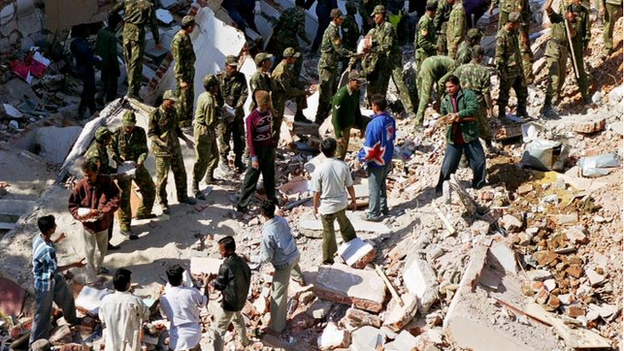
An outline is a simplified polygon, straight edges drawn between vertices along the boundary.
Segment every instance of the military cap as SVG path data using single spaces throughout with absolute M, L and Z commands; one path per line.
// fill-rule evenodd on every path
M 209 74 L 208 74 L 203 77 L 203 84 L 206 89 L 209 87 L 213 86 L 213 85 L 218 83 L 218 81 L 215 75 Z
M 122 120 L 122 124 L 125 126 L 135 125 L 136 123 L 136 117 L 134 112 L 129 110 L 127 110 L 126 112 L 125 110 Z
M 239 65 L 237 56 L 233 55 L 228 55 L 226 58 L 226 65 L 231 66 L 233 66 L 238 67 Z
M 385 14 L 386 12 L 385 6 L 381 5 L 376 5 L 374 8 L 374 9 L 370 16 L 372 17 L 376 14 L 381 13 L 381 14 Z
M 513 12 L 509 14 L 508 18 L 508 22 L 516 23 L 520 23 L 520 13 L 518 12 Z
M 332 9 L 330 13 L 330 19 L 343 18 L 344 20 L 345 16 L 341 11 L 340 9 L 336 8 L 334 9 Z
M 356 70 L 351 70 L 349 73 L 348 77 L 349 81 L 353 80 L 357 80 L 358 82 L 363 84 L 367 83 L 366 79 L 361 77 L 360 74 L 360 72 Z
M 104 126 L 99 126 L 95 133 L 95 137 L 96 141 L 102 141 L 109 137 L 112 133 L 111 132 L 108 128 Z
M 262 52 L 257 54 L 254 60 L 255 64 L 258 66 L 264 61 L 268 59 L 270 59 L 274 56 L 271 54 Z
M 195 17 L 190 15 L 185 15 L 187 16 L 184 16 L 181 22 L 182 27 L 187 27 L 191 26 L 195 24 Z
M 270 105 L 270 94 L 266 91 L 262 90 L 258 90 L 255 94 L 256 101 L 258 105 Z
M 178 102 L 179 101 L 178 98 L 173 90 L 166 90 L 163 96 L 163 100 L 170 100 L 174 102 Z
M 349 12 L 349 10 L 357 10 L 357 5 L 354 1 L 350 0 L 346 3 L 345 7 L 346 5 L 347 12 Z
M 438 1 L 436 0 L 428 0 L 426 3 L 426 7 L 431 8 L 436 8 L 437 10 L 438 5 Z
M 483 35 L 482 34 L 481 30 L 477 28 L 470 28 L 467 33 L 467 37 L 470 39 L 482 38 Z
M 295 57 L 297 58 L 301 56 L 301 54 L 291 47 L 287 47 L 283 52 L 283 56 L 284 58 L 291 57 Z

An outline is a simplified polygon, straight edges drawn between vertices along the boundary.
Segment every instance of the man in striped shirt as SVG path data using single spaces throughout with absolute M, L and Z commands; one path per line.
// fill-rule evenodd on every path
M 35 300 L 36 305 L 30 339 L 30 344 L 37 340 L 49 338 L 51 310 L 53 301 L 62 309 L 65 320 L 71 324 L 78 324 L 73 295 L 64 277 L 60 273 L 71 268 L 85 267 L 84 259 L 65 266 L 58 266 L 54 244 L 65 238 L 67 234 L 61 233 L 57 239 L 52 242 L 51 237 L 56 230 L 55 217 L 51 214 L 39 218 L 37 222 L 41 234 L 34 239 L 33 246 L 33 265 Z

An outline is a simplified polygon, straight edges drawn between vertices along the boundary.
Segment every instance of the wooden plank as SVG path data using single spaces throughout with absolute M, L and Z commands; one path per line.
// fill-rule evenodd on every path
M 449 233 L 449 236 L 455 234 L 456 230 L 450 222 L 442 212 L 437 205 L 435 201 L 432 201 L 432 205 L 434 209 L 435 212 L 442 221 L 444 225 Z
M 383 271 L 380 266 L 375 263 L 374 262 L 374 266 L 377 273 L 382 279 L 393 297 L 397 300 L 398 304 L 402 307 L 404 306 L 404 303 L 401 297 L 396 290 L 386 275 Z

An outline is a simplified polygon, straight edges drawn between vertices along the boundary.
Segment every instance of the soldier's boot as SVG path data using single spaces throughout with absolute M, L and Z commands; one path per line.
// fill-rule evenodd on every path
M 196 199 L 203 200 L 205 200 L 205 196 L 203 194 L 199 189 L 199 181 L 195 179 L 193 179 L 192 187 L 192 191 Z
M 552 97 L 550 96 L 546 96 L 545 99 L 544 104 L 541 110 L 542 115 L 546 117 L 549 117 L 555 114 L 556 111 L 554 110 L 552 102 Z
M 514 122 L 506 116 L 506 110 L 504 106 L 500 106 L 499 104 L 498 117 L 498 119 L 504 124 L 511 124 Z
M 517 111 L 518 116 L 525 117 L 525 118 L 529 118 L 528 110 L 527 112 L 526 106 L 518 106 Z
M 212 184 L 216 182 L 217 180 L 214 176 L 214 170 L 210 171 L 209 170 L 204 179 L 204 182 L 207 184 Z

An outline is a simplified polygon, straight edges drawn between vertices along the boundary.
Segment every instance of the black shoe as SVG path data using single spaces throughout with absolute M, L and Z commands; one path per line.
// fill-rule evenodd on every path
M 118 245 L 113 245 L 110 243 L 109 242 L 107 250 L 110 251 L 115 251 L 120 249 L 120 246 Z
M 238 205 L 236 207 L 236 211 L 242 213 L 246 213 L 247 211 L 247 207 L 243 207 Z
M 138 214 L 136 215 L 136 219 L 140 219 L 138 220 L 145 219 L 149 219 L 156 218 L 157 216 L 156 214 L 150 213 L 148 214 Z
M 129 236 L 130 241 L 131 240 L 135 240 L 139 239 L 139 238 L 138 234 L 137 234 L 133 232 L 131 232 Z
M 197 203 L 196 199 L 189 197 L 188 197 L 178 202 L 190 205 L 195 205 Z
M 296 113 L 294 117 L 294 120 L 298 122 L 302 122 L 309 123 L 310 121 L 304 116 L 302 112 L 300 112 L 300 111 Z
M 201 200 L 205 200 L 206 198 L 203 194 L 202 192 L 197 190 L 197 191 L 194 192 L 194 195 L 196 199 Z
M 443 191 L 442 186 L 438 187 L 436 185 L 434 196 L 436 198 L 441 197 L 443 195 Z
M 161 205 L 162 209 L 162 213 L 168 215 L 170 214 L 170 208 L 166 203 L 165 205 Z

